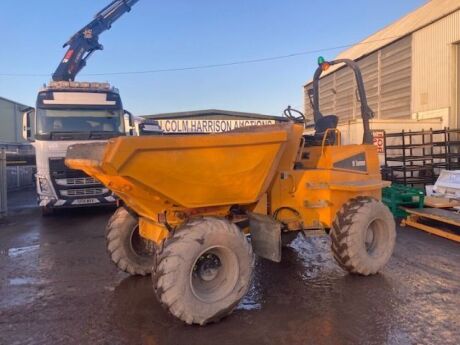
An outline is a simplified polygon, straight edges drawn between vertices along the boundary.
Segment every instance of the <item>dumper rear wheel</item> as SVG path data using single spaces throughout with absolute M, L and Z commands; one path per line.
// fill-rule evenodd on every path
M 396 235 L 394 218 L 388 208 L 382 202 L 370 197 L 357 197 L 347 202 L 337 214 L 331 229 L 332 251 L 335 259 L 342 268 L 350 272 L 367 276 L 376 273 L 383 268 L 390 258 L 394 248 Z
M 139 231 L 138 220 L 123 207 L 119 207 L 109 221 L 106 230 L 107 249 L 113 263 L 121 270 L 132 275 L 140 275 L 144 276 L 151 273 L 154 259 L 155 247 L 154 243 L 145 239 L 140 236 Z
M 153 273 L 153 284 L 156 295 L 161 304 L 173 315 L 188 324 L 198 324 L 203 325 L 210 322 L 215 322 L 230 314 L 247 291 L 251 282 L 254 264 L 254 257 L 251 245 L 237 226 L 224 219 L 212 218 L 205 218 L 191 221 L 179 229 L 169 238 L 165 241 L 162 249 L 157 252 L 155 269 Z

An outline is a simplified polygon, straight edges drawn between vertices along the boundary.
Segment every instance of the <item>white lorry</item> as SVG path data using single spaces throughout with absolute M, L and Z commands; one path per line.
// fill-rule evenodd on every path
M 86 61 L 95 51 L 104 49 L 98 40 L 100 34 L 109 29 L 114 22 L 131 9 L 139 0 L 115 0 L 98 12 L 92 21 L 72 36 L 64 46 L 68 48 L 62 60 L 53 74 L 53 81 L 39 91 L 35 109 L 24 110 L 24 135 L 35 147 L 37 170 L 36 178 L 39 203 L 45 215 L 53 212 L 54 208 L 113 204 L 116 200 L 110 191 L 94 179 L 81 172 L 67 168 L 63 162 L 68 146 L 77 143 L 96 142 L 118 136 L 132 134 L 135 127 L 132 115 L 124 110 L 118 90 L 105 83 L 74 81 L 77 74 L 86 65 Z
M 35 148 L 37 169 L 36 179 L 39 202 L 44 215 L 52 213 L 55 208 L 76 207 L 91 205 L 103 205 L 112 204 L 116 201 L 114 195 L 96 180 L 79 171 L 67 168 L 64 163 L 64 159 L 68 146 L 77 143 L 84 143 L 104 141 L 114 137 L 129 134 L 133 132 L 132 116 L 124 110 L 118 91 L 105 83 L 67 82 L 52 82 L 39 92 L 35 111 L 29 111 L 25 117 L 25 135 L 33 144 Z

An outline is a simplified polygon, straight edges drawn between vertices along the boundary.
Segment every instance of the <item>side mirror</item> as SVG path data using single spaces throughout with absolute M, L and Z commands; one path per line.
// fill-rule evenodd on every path
M 34 137 L 32 131 L 32 119 L 34 115 L 36 109 L 32 108 L 27 108 L 23 110 L 22 131 L 22 135 L 24 139 L 30 142 L 34 142 Z
M 133 114 L 126 110 L 124 110 L 124 114 L 127 115 L 128 115 L 128 131 L 130 136 L 132 136 L 134 135 L 134 131 L 135 127 L 134 124 L 134 119 Z

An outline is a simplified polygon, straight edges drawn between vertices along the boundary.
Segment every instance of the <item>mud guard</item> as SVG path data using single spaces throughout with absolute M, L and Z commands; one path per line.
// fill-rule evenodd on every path
M 250 229 L 252 246 L 255 253 L 261 257 L 276 262 L 281 262 L 281 224 L 268 216 L 254 213 L 248 213 Z

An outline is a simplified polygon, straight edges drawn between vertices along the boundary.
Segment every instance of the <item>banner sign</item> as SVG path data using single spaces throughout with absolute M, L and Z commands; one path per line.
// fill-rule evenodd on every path
M 246 119 L 244 120 L 220 120 L 182 119 L 169 119 L 167 120 L 158 120 L 160 126 L 164 133 L 218 133 L 233 130 L 242 127 L 260 125 L 267 125 L 276 124 L 275 120 Z

